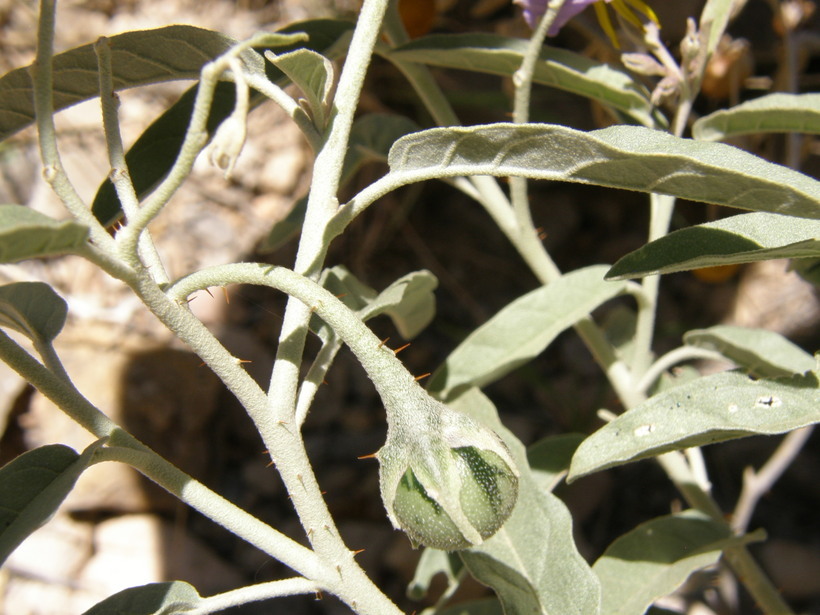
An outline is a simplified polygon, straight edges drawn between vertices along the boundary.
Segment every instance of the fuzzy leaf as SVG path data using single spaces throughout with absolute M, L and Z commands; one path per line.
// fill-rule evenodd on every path
M 174 25 L 150 30 L 133 31 L 110 37 L 114 88 L 118 90 L 166 81 L 198 78 L 201 68 L 205 63 L 227 51 L 236 42 L 224 34 L 188 25 Z M 53 62 L 54 78 L 54 110 L 60 110 L 83 101 L 99 96 L 99 83 L 98 62 L 92 43 L 56 55 Z M 0 79 L 0 141 L 32 123 L 34 119 L 33 88 L 28 66 L 11 71 Z
M 315 125 L 320 128 L 324 127 L 326 122 L 334 84 L 334 70 L 332 62 L 320 54 L 312 50 L 302 48 L 283 54 L 266 53 L 265 56 L 271 63 L 288 76 L 292 83 L 296 85 L 304 95 Z
M 594 100 L 622 112 L 643 126 L 665 126 L 666 121 L 650 102 L 648 90 L 625 71 L 569 51 L 550 47 L 543 47 L 534 74 L 534 82 L 568 91 Z M 390 52 L 387 57 L 402 61 L 421 63 L 434 66 L 481 72 L 510 77 L 520 68 L 528 44 L 527 40 L 486 33 L 431 35 L 417 39 Z
M 347 183 L 360 168 L 367 162 L 387 162 L 389 151 L 395 141 L 404 136 L 419 130 L 419 126 L 415 122 L 404 116 L 391 114 L 373 113 L 357 118 L 351 129 L 350 140 L 344 163 L 341 184 Z
M 4 562 L 10 553 L 34 531 L 48 521 L 71 490 L 80 474 L 90 464 L 94 451 L 102 445 L 102 440 L 89 446 L 81 456 L 65 445 L 47 445 L 30 451 L 15 458 L 0 469 L 0 546 L 0 563 Z
M 11 263 L 33 258 L 57 256 L 76 252 L 85 246 L 88 235 L 88 228 L 74 221 L 57 221 L 25 206 L 13 205 L 0 205 L 0 263 Z
M 815 359 L 801 348 L 778 333 L 761 329 L 751 329 L 737 326 L 719 325 L 704 329 L 688 331 L 684 336 L 684 342 L 688 345 L 715 350 L 730 360 L 759 377 L 778 378 L 811 371 L 816 365 Z
M 67 306 L 64 300 L 47 284 L 40 282 L 19 282 L 0 286 L 0 326 L 8 327 L 22 333 L 36 343 L 50 343 L 59 333 L 64 325 L 67 313 Z
M 817 372 L 812 372 L 787 379 L 752 379 L 740 372 L 730 371 L 699 378 L 654 396 L 642 404 L 627 411 L 591 435 L 579 446 L 572 460 L 568 481 L 604 469 L 668 452 L 752 435 L 784 433 L 820 421 L 820 391 Z
M 365 321 L 382 314 L 389 316 L 404 339 L 411 339 L 420 333 L 432 320 L 435 314 L 435 298 L 433 292 L 438 284 L 437 278 L 427 270 L 412 272 L 395 281 L 379 293 L 359 280 L 342 265 L 325 270 L 321 282 L 324 287 L 341 298 L 344 303 Z
M 662 273 L 670 273 L 711 266 L 745 263 L 780 258 L 807 258 L 820 256 L 820 221 L 797 218 L 761 212 L 753 212 L 729 217 L 713 222 L 677 230 L 636 250 L 621 258 L 607 274 L 607 279 L 622 279 Z
M 726 547 L 748 542 L 748 537 L 734 537 L 727 524 L 715 521 L 698 512 L 690 510 L 677 514 L 652 519 L 615 540 L 593 566 L 602 586 L 602 615 L 643 615 L 654 601 L 671 593 L 683 584 L 693 572 L 716 563 Z
M 662 194 L 738 208 L 820 219 L 820 182 L 805 175 L 725 144 L 701 142 L 675 137 L 663 132 L 635 126 L 615 126 L 587 133 L 556 125 L 499 123 L 481 126 L 437 128 L 402 137 L 391 149 L 389 160 L 392 177 L 384 178 L 396 186 L 428 179 L 473 175 L 515 176 L 574 182 Z
M 820 134 L 820 94 L 790 94 L 778 93 L 764 96 L 708 115 L 697 120 L 692 127 L 693 138 L 700 140 L 716 141 L 743 134 L 770 132 L 798 132 L 812 134 Z
M 498 379 L 539 354 L 561 333 L 603 303 L 622 293 L 626 285 L 613 285 L 602 280 L 607 266 L 599 265 L 570 272 L 547 286 L 540 287 L 513 301 L 471 334 L 452 352 L 430 380 L 429 388 L 443 399 L 452 398 L 471 386 L 483 386 Z
M 135 615 L 169 615 L 178 613 L 182 614 L 197 607 L 201 599 L 195 588 L 189 584 L 181 581 L 154 583 L 123 590 L 107 598 L 86 611 L 83 615 L 108 615 L 112 614 Z
M 505 441 L 519 469 L 519 497 L 512 515 L 496 534 L 481 545 L 458 552 L 469 572 L 480 582 L 493 588 L 500 600 L 506 615 L 573 615 L 594 615 L 599 612 L 600 590 L 597 578 L 577 551 L 572 534 L 572 520 L 566 506 L 552 493 L 541 490 L 528 466 L 526 452 L 522 443 L 501 424 L 492 402 L 477 389 L 471 389 L 449 404 L 455 409 L 470 415 L 492 429 Z

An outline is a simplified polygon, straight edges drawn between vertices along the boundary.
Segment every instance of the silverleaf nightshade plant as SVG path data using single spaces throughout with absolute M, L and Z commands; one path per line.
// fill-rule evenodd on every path
M 122 283 L 217 375 L 245 410 L 265 447 L 287 494 L 281 496 L 305 532 L 294 539 L 201 484 L 132 436 L 77 390 L 52 344 L 66 320 L 67 304 L 44 282 L 10 283 L 0 288 L 0 358 L 97 439 L 82 454 L 56 443 L 25 452 L 0 471 L 0 560 L 55 511 L 86 467 L 110 461 L 126 463 L 293 573 L 204 598 L 186 582 L 154 583 L 109 596 L 85 615 L 119 612 L 206 615 L 261 600 L 301 594 L 306 603 L 333 594 L 358 615 L 399 615 L 420 609 L 382 591 L 354 557 L 363 548 L 379 551 L 371 535 L 354 545 L 331 513 L 306 447 L 304 430 L 309 412 L 342 344 L 347 345 L 374 384 L 387 417 L 386 441 L 377 453 L 380 495 L 386 513 L 373 523 L 400 528 L 422 551 L 411 593 L 425 594 L 434 575 L 445 572 L 447 587 L 424 614 L 641 615 L 686 583 L 695 601 L 710 599 L 716 588 L 697 592 L 696 570 L 727 565 L 767 615 L 793 612 L 745 547 L 761 533 L 747 530 L 757 502 L 805 443 L 818 415 L 820 383 L 815 358 L 774 332 L 721 326 L 687 333 L 680 346 L 656 358 L 660 273 L 782 256 L 815 257 L 820 215 L 820 182 L 795 170 L 712 140 L 759 129 L 816 131 L 817 94 L 766 97 L 690 122 L 703 71 L 740 1 L 707 0 L 700 18 L 689 21 L 679 57 L 665 47 L 652 9 L 641 0 L 517 0 L 534 31 L 528 40 L 477 33 L 437 34 L 410 41 L 398 8 L 433 12 L 437 3 L 415 0 L 363 0 L 357 22 L 317 18 L 237 42 L 216 32 L 187 25 L 120 34 L 54 56 L 55 0 L 41 0 L 37 62 L 0 78 L 0 129 L 4 138 L 35 122 L 44 173 L 71 218 L 59 221 L 22 205 L 0 204 L 0 260 L 5 263 L 70 254 L 83 258 Z M 405 274 L 380 292 L 326 264 L 329 246 L 358 215 L 404 185 L 441 179 L 481 206 L 530 270 L 535 287 L 512 301 L 457 343 L 425 390 L 364 321 L 388 313 L 401 334 L 411 339 L 434 318 L 436 277 L 424 270 Z M 210 140 L 212 161 L 229 175 L 241 161 L 248 113 L 271 100 L 295 123 L 315 157 L 309 193 L 268 239 L 269 248 L 298 227 L 300 244 L 292 268 L 237 262 L 185 272 L 166 271 L 162 256 L 176 236 L 148 232 L 189 174 Z M 532 208 L 528 179 L 633 189 L 632 204 L 645 197 L 649 212 L 646 245 L 616 262 L 561 272 L 543 239 L 556 229 L 545 211 Z M 579 553 L 571 512 L 554 490 L 557 484 L 648 457 L 657 462 L 690 510 L 657 517 L 608 540 L 594 564 Z M 572 328 L 602 371 L 589 386 L 612 391 L 598 426 L 584 394 L 554 386 L 537 362 L 519 383 L 538 392 L 559 392 L 562 417 L 537 417 L 592 433 L 549 435 L 527 446 L 503 425 L 506 413 L 482 390 L 539 355 Z M 193 293 L 234 284 L 266 286 L 288 295 L 267 390 L 188 307 Z M 92 206 L 79 197 L 61 163 L 53 118 L 55 110 L 94 97 L 100 99 L 110 171 Z M 697 447 L 748 434 L 787 434 L 760 472 L 746 471 L 735 511 L 722 510 L 712 495 L 708 464 Z M 428 65 L 507 76 L 516 90 L 510 115 L 486 126 L 464 126 Z M 127 154 L 119 132 L 117 89 L 197 76 L 199 82 L 149 128 Z M 625 69 L 543 43 L 590 3 L 614 46 L 618 48 L 610 8 L 626 26 L 639 54 L 622 57 Z M 598 130 L 529 122 L 532 84 L 561 88 L 607 109 L 620 125 Z M 362 113 L 361 90 L 374 53 L 394 65 L 425 108 L 418 118 Z M 677 198 L 754 211 L 669 233 Z M 675 378 L 674 367 L 703 358 L 733 361 L 739 369 L 686 381 Z M 349 178 L 372 158 L 387 163 L 387 172 L 342 203 Z M 495 597 L 452 605 L 467 576 L 493 589 Z M 600 318 L 617 296 L 622 314 L 603 325 Z M 310 331 L 320 333 L 315 355 L 305 351 Z M 30 349 L 5 333 L 8 328 L 29 339 Z M 261 126 L 250 139 L 278 138 Z M 557 199 L 554 207 L 575 207 L 571 199 Z

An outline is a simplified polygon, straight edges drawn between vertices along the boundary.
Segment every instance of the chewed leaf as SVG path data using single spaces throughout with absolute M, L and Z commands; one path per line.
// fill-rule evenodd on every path
M 85 246 L 89 230 L 83 225 L 73 221 L 57 221 L 25 206 L 13 205 L 0 205 L 0 263 L 11 263 L 34 258 L 57 256 L 77 252 Z
M 798 132 L 812 134 L 820 134 L 820 94 L 790 94 L 778 93 L 764 96 L 735 106 L 728 109 L 718 111 L 697 120 L 693 126 L 692 131 L 694 139 L 714 141 L 737 135 L 768 132 Z
M 430 381 L 429 388 L 445 400 L 472 386 L 483 386 L 500 378 L 539 354 L 563 331 L 573 325 L 603 303 L 624 292 L 625 284 L 613 285 L 602 280 L 607 266 L 599 265 L 570 272 L 549 285 L 540 287 L 513 301 L 471 334 L 452 352 Z
M 194 587 L 180 580 L 172 582 L 153 583 L 137 587 L 128 588 L 113 595 L 87 610 L 83 615 L 109 615 L 113 613 L 133 615 L 160 615 L 176 613 L 184 613 L 195 608 L 202 600 Z
M 717 562 L 725 548 L 748 542 L 748 537 L 734 537 L 727 524 L 715 521 L 698 512 L 689 510 L 678 514 L 652 519 L 614 541 L 592 567 L 602 584 L 602 613 L 609 615 L 643 615 L 654 601 L 671 593 L 683 584 L 693 572 Z
M 67 306 L 64 300 L 47 284 L 40 282 L 20 282 L 0 286 L 0 325 L 19 331 L 35 342 L 50 343 L 58 334 L 64 325 L 67 313 Z
M 816 371 L 786 379 L 752 379 L 740 372 L 732 371 L 708 376 L 686 383 L 654 396 L 642 404 L 627 411 L 594 433 L 581 443 L 573 458 L 568 480 L 573 480 L 596 471 L 677 450 L 753 435 L 785 433 L 820 421 L 820 385 Z
M 97 441 L 88 447 L 81 456 L 65 445 L 48 445 L 30 451 L 19 456 L 0 469 L 0 546 L 0 564 L 30 534 L 50 518 L 73 487 L 78 477 L 90 463 L 95 450 L 102 445 L 102 441 Z
M 480 126 L 437 128 L 408 135 L 396 142 L 389 155 L 391 174 L 383 180 L 398 185 L 430 179 L 471 175 L 515 176 L 582 183 L 661 194 L 732 207 L 820 219 L 820 182 L 786 167 L 771 163 L 742 150 L 720 143 L 699 142 L 636 126 L 617 126 L 589 132 L 578 131 L 560 125 L 499 123 Z
M 729 217 L 713 222 L 677 230 L 626 255 L 617 262 L 607 274 L 607 279 L 621 279 L 663 273 L 670 273 L 705 267 L 753 262 L 781 258 L 805 258 L 820 257 L 820 221 L 794 218 L 762 212 L 753 212 Z
M 806 372 L 812 370 L 816 365 L 815 359 L 795 344 L 778 333 L 762 329 L 751 329 L 737 326 L 720 325 L 709 328 L 689 331 L 684 336 L 684 341 L 687 345 L 716 350 L 726 357 L 759 377 L 783 377 Z
M 557 88 L 590 98 L 620 111 L 642 125 L 649 126 L 665 126 L 666 120 L 650 103 L 648 90 L 625 71 L 569 51 L 551 47 L 543 47 L 533 77 L 535 83 Z M 390 52 L 387 59 L 422 63 L 434 66 L 474 71 L 510 77 L 520 68 L 528 44 L 527 40 L 486 33 L 431 35 L 417 39 Z

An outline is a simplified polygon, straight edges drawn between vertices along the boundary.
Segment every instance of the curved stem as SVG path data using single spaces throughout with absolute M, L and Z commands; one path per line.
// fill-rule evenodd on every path
M 700 359 L 725 360 L 725 357 L 718 352 L 692 346 L 682 346 L 668 352 L 660 357 L 646 370 L 636 386 L 641 393 L 646 394 L 651 387 L 661 375 L 675 365 L 688 361 Z
M 226 592 L 202 599 L 194 609 L 186 611 L 186 615 L 208 615 L 221 612 L 229 608 L 274 598 L 305 594 L 318 593 L 321 589 L 316 583 L 304 578 L 292 578 L 257 584 Z

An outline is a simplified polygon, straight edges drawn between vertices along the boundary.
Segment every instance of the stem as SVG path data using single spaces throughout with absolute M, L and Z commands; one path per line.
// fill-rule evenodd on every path
M 645 372 L 636 386 L 641 393 L 646 394 L 652 386 L 667 370 L 676 365 L 687 361 L 700 359 L 713 360 L 725 360 L 725 357 L 718 352 L 692 346 L 681 346 L 663 355 L 654 362 Z
M 260 521 L 199 483 L 158 455 L 125 431 L 87 400 L 70 381 L 53 373 L 39 363 L 2 331 L 0 331 L 0 358 L 81 426 L 97 437 L 117 441 L 120 446 L 102 448 L 96 454 L 100 460 L 110 459 L 129 462 L 149 478 L 198 511 L 302 574 L 320 580 L 329 576 L 327 569 L 322 566 L 314 553 Z
M 302 594 L 318 593 L 321 588 L 308 579 L 296 577 L 248 586 L 202 599 L 197 607 L 189 611 L 185 611 L 186 615 L 209 615 L 213 613 L 218 613 L 229 608 L 273 598 L 284 597 Z
M 40 6 L 37 53 L 35 61 L 31 68 L 34 93 L 34 105 L 40 150 L 44 169 L 43 176 L 72 215 L 80 222 L 89 227 L 92 242 L 111 253 L 116 253 L 116 247 L 113 239 L 96 219 L 81 198 L 67 176 L 61 160 L 57 144 L 54 120 L 53 91 L 53 46 L 56 0 L 42 0 Z
M 759 471 L 755 471 L 751 468 L 746 468 L 744 474 L 743 487 L 732 517 L 732 527 L 738 534 L 746 531 L 757 503 L 761 497 L 767 493 L 796 458 L 805 443 L 813 432 L 813 426 L 807 426 L 788 433 L 783 439 L 775 451 Z
M 104 129 L 111 171 L 109 175 L 127 220 L 135 217 L 139 207 L 139 199 L 131 179 L 124 152 L 123 144 L 120 132 L 118 114 L 119 98 L 114 89 L 111 59 L 111 44 L 108 38 L 102 37 L 93 45 L 97 56 L 100 81 L 100 95 Z M 138 254 L 126 253 L 121 255 L 131 267 L 139 267 L 144 263 L 158 283 L 167 283 L 169 279 L 147 228 L 139 238 Z

